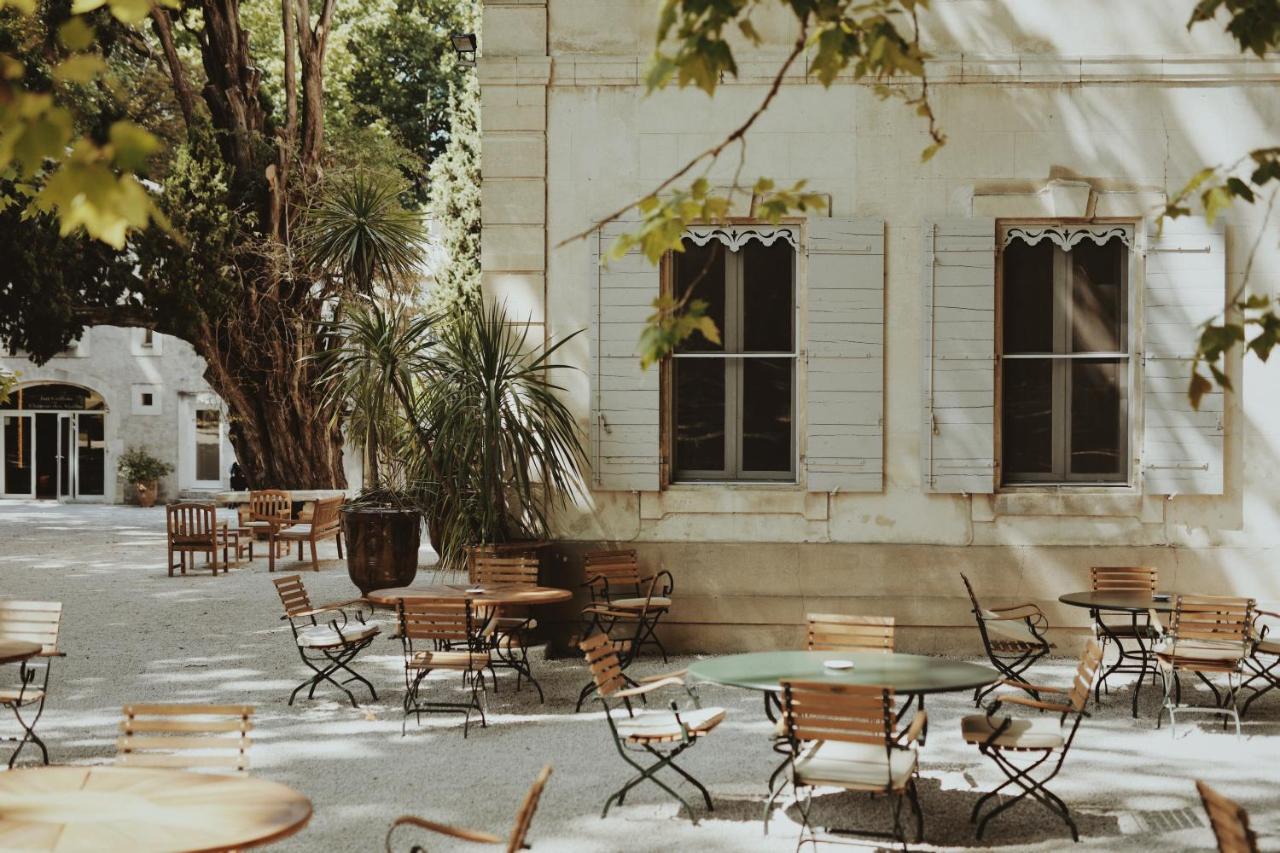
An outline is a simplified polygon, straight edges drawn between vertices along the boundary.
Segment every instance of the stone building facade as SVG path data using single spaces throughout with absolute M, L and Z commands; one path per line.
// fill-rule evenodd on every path
M 654 186 L 738 124 L 758 104 L 794 35 L 784 15 L 758 15 L 764 45 L 739 50 L 740 78 L 726 80 L 714 99 L 694 90 L 645 93 L 658 4 L 649 0 L 485 0 L 481 45 L 484 291 L 555 339 L 586 328 L 562 353 L 582 370 L 566 392 L 590 441 L 590 492 L 558 522 L 562 536 L 584 548 L 600 543 L 638 548 L 644 562 L 673 572 L 678 596 L 666 633 L 677 645 L 701 650 L 797 644 L 806 611 L 893 614 L 909 649 L 954 649 L 976 642 L 961 571 L 989 604 L 1037 601 L 1064 640 L 1083 635 L 1087 614 L 1057 604 L 1059 594 L 1087 587 L 1090 565 L 1155 565 L 1166 589 L 1280 597 L 1275 511 L 1280 495 L 1276 368 L 1237 358 L 1227 367 L 1236 392 L 1212 394 L 1193 412 L 1185 393 L 1198 328 L 1242 285 L 1266 205 L 1236 209 L 1226 221 L 1180 220 L 1161 232 L 1151 214 L 1198 169 L 1274 143 L 1280 110 L 1280 61 L 1246 57 L 1212 24 L 1186 31 L 1193 0 L 1063 4 L 1049 0 L 936 0 L 923 19 L 933 102 L 950 143 L 924 165 L 925 130 L 911 111 L 845 76 L 827 91 L 797 68 L 747 139 L 741 176 L 808 181 L 829 199 L 829 213 L 765 227 L 748 219 L 689 233 L 689 252 L 654 269 L 636 255 L 602 268 L 597 257 L 626 221 L 583 239 L 564 241 Z M 720 247 L 711 280 L 728 349 L 695 345 L 663 367 L 641 372 L 634 348 L 653 297 L 688 284 L 689 259 L 706 257 L 707 246 Z M 1251 288 L 1272 294 L 1280 261 L 1273 229 L 1253 257 Z M 713 184 L 729 185 L 740 163 L 735 149 L 707 173 Z
M 175 468 L 161 483 L 161 499 L 174 499 L 180 494 L 210 493 L 228 488 L 233 452 L 227 437 L 225 406 L 203 379 L 204 362 L 185 341 L 143 329 L 98 326 L 90 328 L 68 351 L 39 366 L 19 355 L 0 358 L 0 367 L 19 374 L 19 389 L 0 409 L 1 497 L 116 503 L 130 502 L 127 486 L 117 475 L 118 458 L 127 450 L 140 447 Z

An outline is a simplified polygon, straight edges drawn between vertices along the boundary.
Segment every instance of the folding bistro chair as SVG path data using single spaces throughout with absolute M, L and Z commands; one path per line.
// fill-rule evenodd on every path
M 1100 693 L 1107 689 L 1107 680 L 1111 675 L 1120 673 L 1137 674 L 1140 680 L 1149 672 L 1155 677 L 1152 649 L 1163 633 L 1163 627 L 1153 612 L 1133 613 L 1123 618 L 1109 616 L 1095 609 L 1092 614 L 1095 624 L 1095 634 L 1102 645 L 1104 658 L 1108 645 L 1114 644 L 1118 653 L 1118 659 L 1102 673 L 1095 688 L 1095 700 L 1100 702 Z M 1095 566 L 1091 568 L 1091 589 L 1096 592 L 1130 592 L 1151 595 L 1157 591 L 1158 569 L 1149 567 L 1110 567 Z
M 1250 827 L 1247 811 L 1237 803 L 1223 796 L 1202 781 L 1196 780 L 1196 787 L 1214 833 L 1219 853 L 1259 853 L 1257 836 Z
M 484 669 L 491 668 L 491 656 L 485 640 L 478 634 L 471 599 L 433 599 L 403 600 L 399 601 L 399 632 L 404 654 L 406 694 L 404 700 L 405 717 L 413 713 L 420 723 L 422 713 L 465 713 L 464 738 L 468 735 L 471 711 L 479 712 L 482 728 L 487 726 L 482 699 L 485 691 Z M 424 678 L 435 669 L 462 673 L 465 686 L 469 686 L 469 702 L 422 701 L 421 694 Z
M 995 668 L 1007 679 L 1019 682 L 1023 673 L 1042 658 L 1048 655 L 1054 646 L 1044 637 L 1048 627 L 1047 619 L 1039 607 L 1030 602 L 1003 608 L 982 608 L 968 578 L 962 572 L 961 577 L 969 596 L 987 657 Z M 980 705 L 983 697 L 995 689 L 999 684 L 974 689 L 974 705 Z M 1031 698 L 1039 698 L 1035 691 L 1030 691 Z
M 642 606 L 639 610 L 625 609 L 612 610 L 608 605 L 598 604 L 590 606 L 583 611 L 593 611 L 593 617 L 601 620 L 595 634 L 589 635 L 607 637 L 619 656 L 619 667 L 624 670 L 634 662 L 641 646 L 641 638 L 652 626 L 647 606 Z M 574 712 L 580 711 L 584 701 L 599 688 L 596 681 L 591 679 L 581 688 Z M 641 600 L 652 599 L 659 577 L 649 578 L 648 595 Z M 629 686 L 637 686 L 624 673 L 623 678 Z M 611 635 L 624 632 L 629 636 L 616 638 Z
M 1227 596 L 1179 595 L 1164 645 L 1156 650 L 1156 658 L 1164 689 L 1164 699 L 1157 717 L 1158 728 L 1165 713 L 1169 715 L 1172 735 L 1176 724 L 1175 712 L 1198 712 L 1224 715 L 1224 729 L 1228 716 L 1234 719 L 1237 737 L 1241 731 L 1237 701 L 1245 659 L 1250 655 L 1252 643 L 1251 633 L 1255 603 L 1253 599 Z M 1182 705 L 1179 673 L 1192 673 L 1213 692 L 1214 707 Z M 1226 675 L 1226 692 L 1221 694 L 1208 675 Z
M 905 730 L 895 732 L 894 690 L 878 686 L 843 685 L 820 682 L 788 681 L 781 682 L 783 718 L 793 753 L 789 761 L 791 783 L 803 824 L 797 849 L 807 841 L 817 846 L 818 839 L 811 820 L 812 794 L 814 787 L 835 787 L 854 792 L 887 795 L 892 805 L 893 829 L 890 834 L 858 830 L 859 835 L 894 838 L 906 849 L 907 841 L 902 819 L 903 798 L 907 800 L 914 815 L 916 841 L 923 836 L 923 818 L 916 785 L 918 770 L 918 748 L 927 733 L 927 712 L 919 711 Z M 808 791 L 802 801 L 800 789 Z M 766 810 L 765 829 L 767 833 L 768 814 Z
M 616 620 L 642 617 L 636 640 L 638 644 L 633 654 L 638 655 L 642 646 L 655 646 L 662 655 L 665 664 L 668 660 L 666 651 L 655 633 L 658 622 L 671 608 L 674 583 L 670 572 L 664 570 L 642 577 L 635 549 L 586 552 L 584 556 L 585 584 L 591 596 L 591 604 L 582 611 L 586 621 L 584 636 L 600 631 L 609 634 Z
M 308 699 L 314 698 L 315 689 L 325 680 L 347 694 L 353 706 L 358 707 L 355 696 L 344 684 L 355 680 L 365 684 L 376 702 L 377 696 L 372 684 L 349 667 L 353 659 L 371 644 L 381 630 L 375 625 L 366 624 L 359 599 L 313 607 L 299 575 L 291 575 L 273 580 L 285 611 L 281 618 L 288 620 L 295 639 L 295 645 L 304 664 L 315 674 L 297 686 L 291 694 L 288 705 L 292 705 L 298 692 L 305 687 L 309 688 Z M 336 682 L 332 676 L 341 670 L 350 676 L 342 683 Z M 354 607 L 354 622 L 346 611 Z M 323 625 L 316 617 L 325 619 Z
M 537 690 L 540 702 L 544 701 L 543 690 L 533 675 L 528 655 L 528 647 L 534 639 L 533 634 L 538 622 L 528 614 L 528 608 L 499 606 L 485 609 L 478 616 L 484 625 L 483 632 L 490 642 L 494 667 L 512 669 L 517 674 L 516 691 L 520 689 L 523 679 L 527 679 Z M 535 554 L 500 556 L 477 553 L 471 561 L 471 582 L 478 587 L 501 585 L 536 586 L 539 578 L 540 562 Z
M 684 805 L 692 818 L 692 805 L 656 775 L 659 770 L 670 768 L 696 787 L 701 793 L 709 811 L 714 810 L 710 794 L 698 780 L 673 761 L 721 723 L 726 714 L 720 707 L 697 708 L 696 696 L 690 694 L 696 708 L 681 712 L 673 701 L 669 712 L 643 711 L 637 713 L 631 702 L 631 698 L 642 698 L 652 691 L 671 686 L 685 687 L 680 675 L 659 676 L 625 689 L 623 685 L 630 682 L 622 674 L 618 651 L 606 634 L 596 634 L 579 643 L 589 665 L 615 746 L 622 760 L 638 773 L 606 800 L 602 813 L 603 819 L 615 801 L 621 805 L 632 788 L 644 781 L 650 781 Z M 636 759 L 647 754 L 655 760 L 647 766 Z M 627 715 L 615 717 L 620 699 Z
M 313 571 L 320 572 L 317 551 L 317 542 L 322 539 L 335 538 L 339 558 L 343 557 L 340 511 L 344 499 L 341 495 L 315 501 L 310 519 L 285 526 L 274 526 L 269 533 L 269 571 L 274 572 L 277 544 L 283 544 L 287 550 L 289 543 L 297 541 L 298 547 L 298 559 L 303 560 L 303 543 L 309 543 Z
M 1255 700 L 1280 685 L 1280 630 L 1273 630 L 1280 622 L 1280 613 L 1262 610 L 1255 610 L 1251 635 L 1252 643 L 1251 654 L 1243 661 L 1249 677 L 1240 685 L 1253 691 L 1240 710 L 1240 715 L 1244 715 Z
M 484 832 L 454 827 L 414 816 L 403 816 L 396 819 L 388 831 L 386 838 L 386 853 L 393 853 L 391 838 L 397 827 L 412 826 L 452 838 L 475 843 L 505 845 L 507 853 L 517 853 L 521 850 L 531 848 L 526 839 L 543 790 L 552 772 L 552 765 L 546 765 L 538 775 L 526 796 L 517 815 L 516 823 L 510 836 L 506 839 Z M 426 849 L 419 844 L 410 848 L 410 853 L 426 853 Z
M 1028 798 L 1042 804 L 1066 823 L 1075 841 L 1079 841 L 1079 832 L 1066 804 L 1046 787 L 1058 774 L 1073 743 L 1082 719 L 1088 715 L 1086 707 L 1101 667 L 1102 647 L 1091 638 L 1084 649 L 1071 687 L 1066 689 L 1007 680 L 998 684 L 1017 688 L 1028 693 L 1053 695 L 1061 699 L 1049 701 L 1018 695 L 997 696 L 985 714 L 965 716 L 961 724 L 962 735 L 966 742 L 976 745 L 1007 777 L 1006 781 L 981 797 L 975 805 L 970 819 L 977 822 L 977 837 L 981 838 L 988 822 L 997 815 Z M 1058 715 L 1056 722 L 1051 716 L 1024 719 L 995 715 L 1004 704 L 1018 705 Z M 999 802 L 978 820 L 983 808 L 1011 785 L 1021 790 L 1016 796 Z
M 244 705 L 157 704 L 131 704 L 124 707 L 118 740 L 116 764 L 124 766 L 176 768 L 190 770 L 216 769 L 222 772 L 247 773 L 253 707 Z
M 173 577 L 175 567 L 180 569 L 181 574 L 186 575 L 188 553 L 192 558 L 192 567 L 194 571 L 194 554 L 204 553 L 211 562 L 214 576 L 218 573 L 217 551 L 221 549 L 224 575 L 228 569 L 228 544 L 225 524 L 217 522 L 214 504 L 187 502 L 179 502 L 166 505 L 167 544 L 168 548 L 168 576 Z M 173 560 L 176 552 L 178 561 Z
M 62 608 L 61 602 L 38 601 L 0 600 L 0 639 L 25 641 L 39 644 L 42 650 L 33 658 L 23 662 L 19 667 L 19 683 L 17 687 L 0 687 L 0 706 L 10 708 L 23 732 L 20 737 L 5 737 L 18 744 L 9 758 L 8 767 L 13 768 L 23 748 L 29 743 L 34 743 L 40 750 L 43 764 L 49 765 L 47 746 L 34 730 L 42 716 L 48 691 L 52 659 L 66 655 L 57 649 Z M 41 663 L 33 663 L 37 658 Z

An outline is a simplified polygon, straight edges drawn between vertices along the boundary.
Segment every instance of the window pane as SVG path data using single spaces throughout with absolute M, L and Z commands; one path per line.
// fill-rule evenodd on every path
M 33 418 L 29 416 L 11 416 L 4 416 L 4 478 L 3 491 L 12 494 L 30 494 L 32 490 L 32 475 L 33 461 L 32 446 Z
M 195 438 L 196 451 L 195 466 L 195 476 L 197 481 L 220 481 L 220 446 L 221 442 L 220 427 L 220 414 L 218 410 L 201 409 L 196 411 Z
M 1010 353 L 1053 352 L 1053 245 L 1047 239 L 1032 247 L 1019 240 L 1014 240 L 1003 250 L 1003 352 Z
M 1002 462 L 1005 479 L 1016 479 L 1020 475 L 1053 473 L 1052 434 L 1052 363 L 1048 360 L 1005 360 L 1003 368 Z
M 723 340 L 726 327 L 725 322 L 726 299 L 725 294 L 725 246 L 713 240 L 701 248 L 686 239 L 684 253 L 673 253 L 674 277 L 674 290 L 677 298 L 682 298 L 692 288 L 694 292 L 693 298 L 708 302 L 707 314 L 714 320 Z M 724 345 L 713 344 L 696 331 L 677 348 L 679 352 L 702 351 L 721 351 Z
M 99 496 L 104 493 L 105 479 L 105 465 L 104 416 L 98 415 L 80 414 L 77 419 L 78 434 L 77 438 L 78 494 L 85 496 Z
M 723 471 L 725 467 L 725 362 L 719 359 L 674 359 L 672 363 L 675 386 L 675 470 Z
M 1073 352 L 1114 352 L 1127 350 L 1123 325 L 1124 299 L 1122 288 L 1125 253 L 1123 243 L 1117 238 L 1113 238 L 1101 247 L 1088 238 L 1076 245 L 1068 255 L 1072 266 Z
M 768 352 L 791 352 L 793 344 L 792 248 L 784 241 L 780 240 L 769 247 L 752 240 L 742 249 L 743 267 L 743 351 Z
M 1122 458 L 1123 439 L 1121 417 L 1128 363 L 1120 360 L 1090 361 L 1072 362 L 1072 412 L 1070 465 L 1072 473 L 1117 477 L 1123 475 Z
M 792 405 L 793 359 L 743 359 L 742 410 L 743 415 L 742 470 L 755 472 L 790 472 L 792 465 Z

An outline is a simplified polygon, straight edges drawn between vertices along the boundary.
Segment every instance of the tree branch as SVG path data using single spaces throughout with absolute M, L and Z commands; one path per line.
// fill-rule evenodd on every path
M 177 100 L 183 116 L 185 124 L 189 130 L 193 125 L 195 110 L 195 95 L 188 81 L 176 49 L 171 24 L 167 10 L 157 5 L 153 7 L 150 13 L 154 30 L 162 46 Z
M 283 42 L 284 46 L 284 77 L 286 101 L 286 117 L 285 134 L 290 147 L 296 137 L 297 123 L 297 82 L 296 57 L 297 53 L 295 24 L 296 12 L 293 0 L 281 0 Z
M 146 310 L 137 306 L 117 305 L 115 306 L 83 306 L 73 309 L 73 316 L 86 326 L 103 325 L 110 325 L 124 327 L 135 327 L 156 329 L 157 323 Z

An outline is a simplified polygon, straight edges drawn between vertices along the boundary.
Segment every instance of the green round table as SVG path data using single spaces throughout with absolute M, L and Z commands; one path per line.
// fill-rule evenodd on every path
M 888 687 L 900 694 L 919 696 L 935 693 L 971 690 L 993 683 L 1001 678 L 997 671 L 988 666 L 928 656 L 891 652 L 773 651 L 738 654 L 698 661 L 688 666 L 688 677 L 692 680 L 767 692 L 778 691 L 780 681 L 812 681 L 836 684 Z M 825 667 L 824 662 L 831 660 L 849 660 L 855 665 L 850 669 L 838 670 Z

